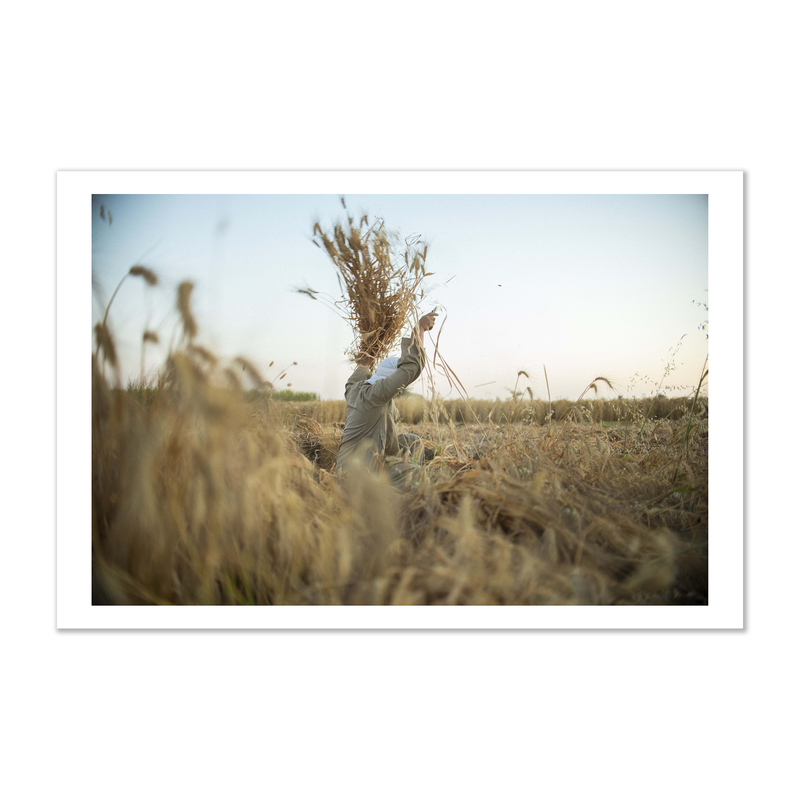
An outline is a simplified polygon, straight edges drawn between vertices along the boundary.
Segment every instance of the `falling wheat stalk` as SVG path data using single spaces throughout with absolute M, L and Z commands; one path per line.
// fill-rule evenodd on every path
M 94 358 L 99 359 L 99 354 L 102 347 L 106 359 L 110 361 L 113 367 L 117 367 L 116 353 L 113 345 L 113 341 L 107 327 L 107 322 L 110 308 L 122 285 L 128 276 L 142 276 L 149 286 L 154 286 L 158 283 L 158 279 L 154 272 L 141 265 L 133 265 L 120 281 L 114 291 L 106 307 L 102 322 L 95 326 L 97 338 L 97 347 Z
M 197 323 L 192 313 L 190 305 L 190 297 L 195 285 L 189 281 L 183 281 L 178 288 L 178 293 L 177 308 L 179 312 L 185 336 L 191 341 L 197 334 L 198 330 Z
M 154 331 L 145 330 L 142 337 L 141 360 L 140 382 L 144 384 L 145 349 L 146 343 L 150 342 L 154 344 L 159 344 L 159 337 Z
M 140 276 L 144 278 L 148 285 L 155 286 L 158 282 L 158 278 L 152 271 L 141 265 L 136 265 L 131 267 L 127 273 L 123 277 L 118 284 L 113 293 L 106 308 L 102 324 L 105 327 L 111 305 L 122 285 L 128 276 Z
M 549 382 L 545 365 L 543 365 L 544 373 L 545 377 L 548 396 L 548 425 L 551 421 L 551 399 L 549 386 Z
M 588 392 L 593 390 L 596 396 L 598 392 L 598 382 L 605 383 L 609 388 L 613 390 L 614 386 L 610 380 L 601 376 L 595 377 L 583 391 L 576 402 L 580 402 L 586 394 Z
M 451 389 L 455 389 L 459 395 L 465 402 L 472 412 L 475 417 L 477 423 L 484 429 L 474 411 L 469 404 L 469 397 L 466 389 L 455 372 L 448 364 L 441 352 L 439 342 L 447 317 L 446 313 L 442 321 L 434 343 L 433 354 L 430 370 L 439 372 L 446 378 Z M 441 307 L 437 306 L 432 313 L 438 312 Z M 437 358 L 439 361 L 439 369 L 437 370 Z
M 509 424 L 512 422 L 516 414 L 517 406 L 517 389 L 520 377 L 524 375 L 530 381 L 530 375 L 524 370 L 520 370 L 517 374 L 514 388 L 512 392 L 511 418 L 506 417 Z

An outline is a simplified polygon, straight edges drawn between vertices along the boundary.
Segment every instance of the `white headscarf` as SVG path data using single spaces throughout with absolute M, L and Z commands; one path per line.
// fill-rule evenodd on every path
M 372 385 L 381 380 L 390 376 L 396 371 L 399 360 L 399 357 L 389 357 L 380 363 L 372 377 L 365 381 L 366 384 Z

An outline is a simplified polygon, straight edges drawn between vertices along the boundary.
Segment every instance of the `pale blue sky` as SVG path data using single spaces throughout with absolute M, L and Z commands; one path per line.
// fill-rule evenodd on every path
M 679 341 L 675 367 L 663 385 L 686 387 L 664 392 L 671 395 L 686 393 L 699 377 L 707 351 L 706 334 L 697 328 L 708 316 L 694 301 L 708 303 L 708 203 L 705 195 L 347 195 L 348 213 L 384 217 L 387 226 L 406 236 L 419 233 L 429 244 L 426 299 L 420 313 L 442 304 L 449 314 L 440 339 L 441 352 L 474 398 L 507 397 L 520 369 L 532 377 L 519 383 L 546 399 L 545 364 L 552 397 L 576 398 L 593 378 L 602 374 L 618 384 L 618 391 L 602 390 L 601 396 L 649 394 L 661 379 Z M 93 276 L 100 289 L 93 304 L 93 323 L 119 280 L 132 265 L 141 263 L 158 273 L 161 285 L 149 290 L 140 279 L 128 279 L 115 300 L 109 318 L 126 375 L 139 376 L 141 334 L 145 328 L 157 329 L 163 345 L 149 349 L 147 372 L 161 363 L 176 322 L 175 289 L 183 279 L 195 282 L 194 307 L 200 328 L 199 342 L 225 357 L 247 356 L 273 381 L 283 366 L 298 361 L 279 385 L 317 393 L 325 399 L 340 398 L 351 368 L 343 353 L 353 339 L 348 323 L 293 289 L 306 285 L 337 297 L 336 273 L 326 254 L 310 242 L 315 219 L 326 228 L 346 214 L 337 195 L 112 195 L 93 198 Z M 98 216 L 101 202 L 114 216 L 111 226 Z M 447 393 L 447 382 L 437 378 L 439 391 Z M 411 389 L 423 392 L 422 380 Z

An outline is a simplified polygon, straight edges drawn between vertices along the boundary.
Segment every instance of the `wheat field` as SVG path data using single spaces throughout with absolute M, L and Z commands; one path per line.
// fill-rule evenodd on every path
M 699 394 L 674 401 L 589 401 L 561 405 L 532 400 L 431 402 L 412 397 L 399 402 L 408 430 L 422 436 L 426 458 L 419 483 L 403 494 L 393 490 L 381 475 L 366 476 L 342 486 L 332 472 L 344 411 L 343 401 L 287 403 L 274 400 L 254 373 L 249 394 L 209 352 L 194 343 L 193 319 L 187 305 L 183 345 L 172 353 L 152 387 L 125 390 L 119 385 L 111 336 L 99 325 L 92 365 L 92 550 L 93 602 L 115 604 L 706 604 L 708 600 L 708 402 Z M 236 374 L 247 374 L 248 363 L 240 361 Z

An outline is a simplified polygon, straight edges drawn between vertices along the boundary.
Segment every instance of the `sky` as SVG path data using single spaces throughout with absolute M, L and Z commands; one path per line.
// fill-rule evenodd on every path
M 145 377 L 151 377 L 162 362 L 179 323 L 175 306 L 177 286 L 187 279 L 196 285 L 191 299 L 199 327 L 198 343 L 224 358 L 247 357 L 279 388 L 314 392 L 324 399 L 341 399 L 352 366 L 344 354 L 354 337 L 347 322 L 296 289 L 308 287 L 340 298 L 335 269 L 325 252 L 311 242 L 316 220 L 327 230 L 348 215 L 378 217 L 403 237 L 420 235 L 429 245 L 421 315 L 440 306 L 436 328 L 440 352 L 470 395 L 478 399 L 508 398 L 519 377 L 518 390 L 529 388 L 538 398 L 557 398 L 577 399 L 598 375 L 610 379 L 615 389 L 599 384 L 598 397 L 688 394 L 698 382 L 709 348 L 703 324 L 708 318 L 708 195 L 577 195 L 425 194 L 347 195 L 345 212 L 338 195 L 93 195 L 92 210 L 92 325 L 101 319 L 112 292 L 131 266 L 141 263 L 159 275 L 159 285 L 151 288 L 140 278 L 128 277 L 113 302 L 108 317 L 126 380 L 140 378 L 142 332 L 156 330 L 161 343 L 146 350 Z M 459 397 L 443 376 L 435 375 L 436 392 L 448 398 Z M 430 397 L 428 377 L 409 388 Z M 431 358 L 434 344 L 429 338 L 425 349 Z

